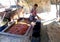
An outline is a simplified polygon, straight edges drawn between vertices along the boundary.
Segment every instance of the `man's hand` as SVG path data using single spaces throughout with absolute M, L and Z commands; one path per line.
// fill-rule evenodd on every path
M 39 20 L 41 20 L 41 18 L 37 15 L 36 15 Z

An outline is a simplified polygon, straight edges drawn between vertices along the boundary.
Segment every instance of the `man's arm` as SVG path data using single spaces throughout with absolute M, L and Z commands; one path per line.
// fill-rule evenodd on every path
M 39 20 L 41 20 L 41 18 L 37 15 L 36 15 Z

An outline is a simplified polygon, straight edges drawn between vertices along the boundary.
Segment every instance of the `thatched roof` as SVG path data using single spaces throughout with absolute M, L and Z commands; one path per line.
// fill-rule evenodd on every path
M 35 3 L 38 4 L 38 10 L 37 8 L 38 12 L 39 13 L 47 11 L 50 11 L 50 0 L 21 0 L 19 0 L 23 2 L 22 3 L 25 5 L 23 6 L 29 7 L 30 10 L 31 6 L 32 8 Z M 21 2 L 19 4 L 22 5 Z
M 52 2 L 50 3 L 57 4 L 55 3 L 60 3 L 60 0 L 26 0 L 28 3 L 33 2 L 38 2 L 38 3 L 42 1 L 47 1 L 45 2 L 50 1 Z
M 59 4 L 60 2 L 60 0 L 51 0 L 51 3 L 54 4 Z

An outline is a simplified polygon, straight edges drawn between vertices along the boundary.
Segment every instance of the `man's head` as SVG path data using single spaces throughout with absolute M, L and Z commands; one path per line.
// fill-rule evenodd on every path
M 38 4 L 34 4 L 34 5 L 35 10 L 38 6 Z
M 23 6 L 20 8 L 23 9 Z

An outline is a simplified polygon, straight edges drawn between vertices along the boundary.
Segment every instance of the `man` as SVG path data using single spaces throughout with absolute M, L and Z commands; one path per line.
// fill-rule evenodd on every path
M 30 21 L 36 20 L 35 19 L 36 16 L 39 18 L 37 15 L 37 10 L 36 10 L 38 6 L 37 4 L 34 4 L 34 7 L 32 8 L 30 18 L 29 17 Z

